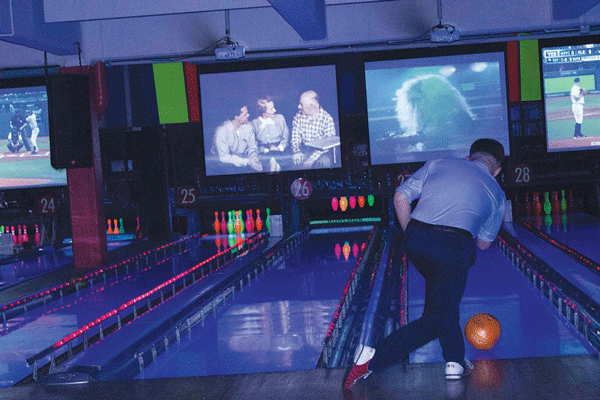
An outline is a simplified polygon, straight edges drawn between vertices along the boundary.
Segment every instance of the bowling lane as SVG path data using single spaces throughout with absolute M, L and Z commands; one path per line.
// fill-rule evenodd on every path
M 501 251 L 498 246 L 494 245 L 485 251 L 478 250 L 476 263 L 470 269 L 467 285 L 460 309 L 460 318 L 463 329 L 470 316 L 479 313 L 488 313 L 493 315 L 499 320 L 502 330 L 501 338 L 493 349 L 485 351 L 477 350 L 466 342 L 466 358 L 472 360 L 525 358 L 530 357 L 547 357 L 598 353 L 571 325 L 526 277 Z M 424 280 L 411 264 L 409 271 L 409 320 L 412 321 L 421 315 L 424 302 Z M 444 362 L 438 340 L 435 340 L 410 355 L 410 362 L 420 363 L 427 362 Z M 546 244 L 540 248 L 546 250 L 552 246 Z
M 9 386 L 32 372 L 26 365 L 25 360 L 52 345 L 96 318 L 120 306 L 133 298 L 150 290 L 178 274 L 217 253 L 219 249 L 215 244 L 215 236 L 208 236 L 198 240 L 197 245 L 189 247 L 189 251 L 172 257 L 160 265 L 155 265 L 145 270 L 137 271 L 133 270 L 130 275 L 123 276 L 105 283 L 98 283 L 55 301 L 29 311 L 4 323 L 0 335 L 0 386 Z
M 0 261 L 0 290 L 23 281 L 66 267 L 73 262 L 73 256 L 72 241 L 70 238 L 64 240 L 65 247 L 57 249 L 51 246 L 29 250 L 7 257 Z M 107 235 L 107 248 L 109 252 L 123 248 L 135 242 L 135 235 L 129 234 Z
M 57 270 L 64 267 L 73 261 L 71 246 L 64 248 L 58 249 L 48 246 L 48 247 L 28 252 L 26 258 L 20 258 L 13 256 L 3 259 L 0 268 L 0 290 L 33 277 Z
M 549 218 L 540 216 L 534 217 L 522 217 L 523 221 L 529 222 L 533 226 L 551 236 L 557 240 L 596 262 L 600 263 L 600 246 L 597 245 L 600 241 L 600 217 L 584 213 L 575 213 L 571 214 L 551 215 Z
M 306 370 L 315 368 L 321 353 L 324 338 L 345 284 L 357 261 L 360 246 L 367 240 L 371 227 L 366 230 L 358 232 L 340 230 L 330 233 L 311 232 L 308 241 L 292 252 L 290 256 L 278 262 L 246 286 L 218 312 L 205 319 L 203 324 L 192 328 L 191 334 L 182 337 L 180 343 L 174 344 L 139 374 L 136 379 L 235 374 L 274 371 Z
M 562 276 L 576 286 L 596 302 L 600 303 L 600 275 L 590 270 L 562 251 L 546 242 L 516 223 L 505 223 L 504 228 L 523 245 L 552 267 Z M 593 259 L 600 262 L 600 247 L 598 243 L 600 232 L 600 228 L 594 228 L 590 221 L 596 217 L 578 219 L 584 221 L 581 226 L 574 221 L 568 232 L 559 234 L 552 234 L 557 240 L 591 258 L 594 253 L 599 253 Z M 584 238 L 589 234 L 589 239 Z M 571 234 L 575 237 L 570 238 Z

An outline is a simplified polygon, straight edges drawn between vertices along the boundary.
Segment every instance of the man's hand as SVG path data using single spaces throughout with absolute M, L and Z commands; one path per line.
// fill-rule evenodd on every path
M 304 157 L 303 153 L 299 152 L 293 154 L 293 161 L 294 165 L 298 165 L 303 162 Z
M 258 158 L 250 158 L 248 162 L 248 165 L 253 169 L 257 171 L 262 171 L 263 169 L 263 167 Z
M 303 164 L 303 168 L 307 169 L 311 168 L 315 161 L 312 157 L 308 157 L 304 162 Z

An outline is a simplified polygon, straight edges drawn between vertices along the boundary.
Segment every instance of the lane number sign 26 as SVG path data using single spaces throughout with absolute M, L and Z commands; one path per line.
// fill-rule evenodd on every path
M 312 183 L 304 178 L 296 178 L 291 185 L 291 193 L 296 199 L 300 200 L 304 200 L 308 198 L 311 194 L 313 189 Z

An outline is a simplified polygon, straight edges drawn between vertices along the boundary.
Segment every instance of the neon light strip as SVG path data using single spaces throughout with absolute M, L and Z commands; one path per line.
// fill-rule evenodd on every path
M 161 250 L 165 250 L 173 246 L 181 243 L 192 237 L 196 237 L 198 234 L 194 234 L 171 243 L 160 246 L 152 250 L 149 250 L 132 258 L 129 258 L 120 262 L 107 267 L 101 267 L 97 270 L 84 276 L 62 284 L 59 284 L 34 294 L 9 303 L 4 304 L 1 309 L 4 315 L 3 319 L 6 319 L 5 314 L 8 311 L 16 307 L 25 307 L 24 312 L 28 311 L 27 310 L 28 303 L 35 300 L 39 300 L 46 296 L 55 294 L 65 289 L 72 291 L 66 294 L 69 294 L 77 290 L 77 283 L 85 280 L 97 278 L 100 274 L 105 274 L 120 266 L 126 265 L 132 262 L 148 256 Z M 61 292 L 60 297 L 63 297 L 65 294 Z
M 557 240 L 548 235 L 540 230 L 533 227 L 532 225 L 525 221 L 517 221 L 530 232 L 546 241 L 548 243 L 552 245 L 570 256 L 590 270 L 596 274 L 600 274 L 600 264 L 582 254 L 568 246 Z
M 240 242 L 204 260 L 193 267 L 179 274 L 141 295 L 136 297 L 96 319 L 52 345 L 52 348 L 57 349 L 61 347 L 106 319 L 147 298 L 151 295 L 172 284 L 218 257 L 227 253 L 247 242 L 251 243 L 255 239 L 264 237 L 264 233 L 261 232 L 254 236 L 247 238 Z
M 363 218 L 357 218 L 343 219 L 321 220 L 310 221 L 311 226 L 312 225 L 317 224 L 324 224 L 347 223 L 353 223 L 376 222 L 380 222 L 382 218 L 378 217 L 367 217 Z

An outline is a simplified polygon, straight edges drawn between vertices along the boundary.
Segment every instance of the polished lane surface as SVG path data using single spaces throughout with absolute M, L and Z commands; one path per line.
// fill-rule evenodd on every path
M 228 301 L 223 311 L 210 316 L 204 323 L 193 328 L 191 334 L 182 338 L 181 342 L 172 346 L 138 375 L 137 379 L 235 374 L 315 369 L 322 350 L 324 338 L 346 282 L 358 259 L 360 249 L 368 238 L 371 226 L 359 232 L 337 229 L 332 233 L 312 231 L 307 242 L 303 243 L 286 258 L 277 262 Z

